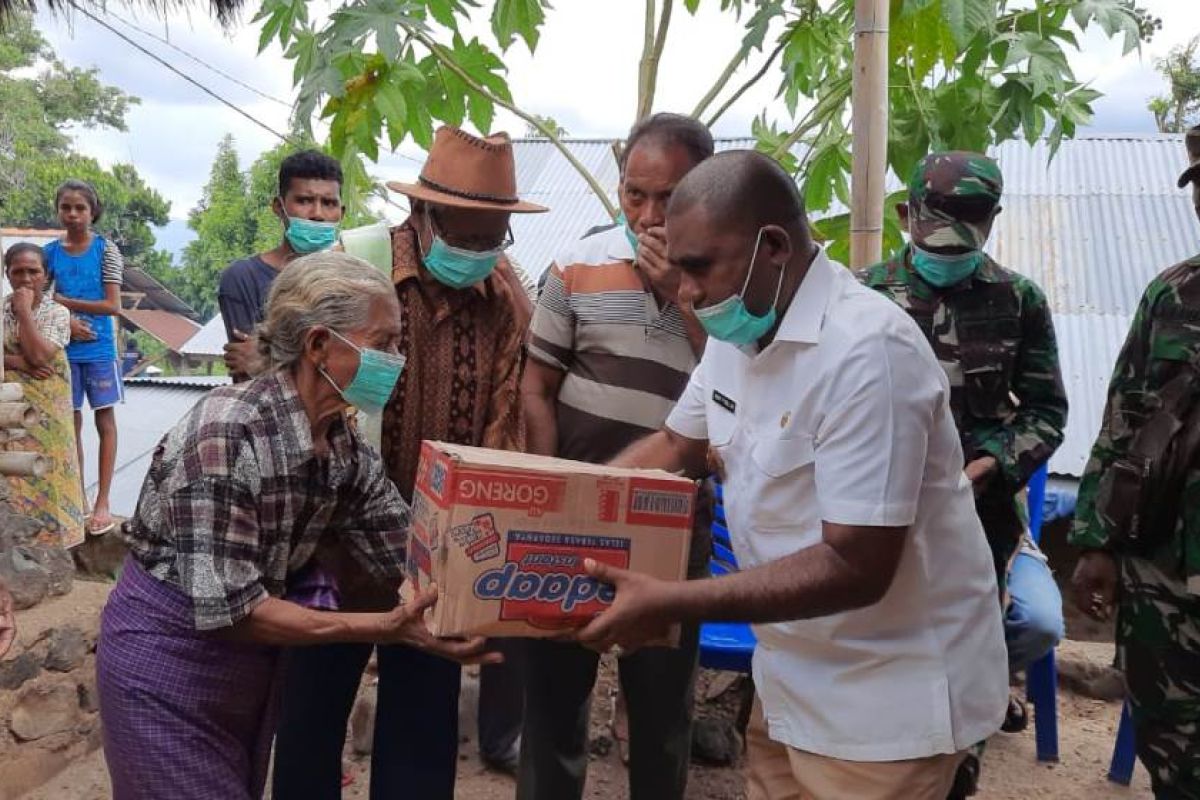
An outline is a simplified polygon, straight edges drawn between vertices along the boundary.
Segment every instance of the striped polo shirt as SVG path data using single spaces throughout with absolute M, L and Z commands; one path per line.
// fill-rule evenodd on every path
M 558 456 L 595 463 L 606 462 L 635 440 L 661 428 L 697 363 L 679 307 L 673 302 L 661 307 L 633 264 L 635 254 L 622 225 L 592 231 L 563 254 L 551 266 L 534 315 L 528 351 L 532 358 L 565 372 L 557 403 Z

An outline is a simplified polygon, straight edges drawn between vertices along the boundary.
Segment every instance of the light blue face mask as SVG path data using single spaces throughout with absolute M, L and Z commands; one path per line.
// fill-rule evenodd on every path
M 326 250 L 333 246 L 337 240 L 339 223 L 315 221 L 297 217 L 291 217 L 284 213 L 287 224 L 285 236 L 289 244 L 296 253 L 305 254 Z
M 967 279 L 975 273 L 982 263 L 983 255 L 980 250 L 957 255 L 944 255 L 925 250 L 912 243 L 911 260 L 914 268 L 922 278 L 935 287 L 942 288 L 950 287 Z
M 343 389 L 321 368 L 317 368 L 348 404 L 369 415 L 380 414 L 389 400 L 406 362 L 405 356 L 358 346 L 339 333 L 331 330 L 332 334 L 359 353 L 359 366 L 352 381 Z
M 454 289 L 461 289 L 475 284 L 486 279 L 494 269 L 501 253 L 500 249 L 484 251 L 474 251 L 449 245 L 439 236 L 435 235 L 430 248 L 424 259 L 425 266 L 438 281 Z
M 621 225 L 624 233 L 632 248 L 636 256 L 639 245 L 638 237 L 631 227 L 623 211 L 622 211 L 616 220 L 617 224 Z
M 784 272 L 782 268 L 771 308 L 765 315 L 756 316 L 745 307 L 744 294 L 752 276 L 763 230 L 759 229 L 748 272 L 741 291 L 712 306 L 694 309 L 694 313 L 707 333 L 716 339 L 740 346 L 748 345 L 759 340 L 774 327 L 777 317 L 776 308 L 781 291 Z

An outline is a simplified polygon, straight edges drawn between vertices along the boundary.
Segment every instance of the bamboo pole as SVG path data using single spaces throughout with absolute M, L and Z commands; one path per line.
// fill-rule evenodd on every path
M 23 402 L 2 402 L 0 406 L 0 428 L 31 428 L 40 421 L 40 415 L 30 404 Z
M 41 454 L 33 452 L 0 452 L 0 475 L 8 476 L 39 477 L 43 476 L 47 469 L 47 461 Z
M 855 4 L 855 44 L 852 101 L 853 154 L 850 241 L 852 270 L 862 268 L 878 261 L 882 255 L 883 209 L 887 160 L 888 108 L 887 104 L 889 0 L 858 0 Z
M 24 395 L 22 385 L 18 383 L 0 383 L 0 403 L 15 402 L 23 400 Z

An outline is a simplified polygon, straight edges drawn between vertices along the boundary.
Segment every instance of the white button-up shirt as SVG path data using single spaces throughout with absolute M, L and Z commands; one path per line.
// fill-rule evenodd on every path
M 847 525 L 907 527 L 907 542 L 894 579 L 882 601 L 869 607 L 808 620 L 758 625 L 754 675 L 772 739 L 801 750 L 847 760 L 892 761 L 960 751 L 996 732 L 1003 718 L 1008 698 L 1007 661 L 992 561 L 976 511 L 948 401 L 948 382 L 919 328 L 900 308 L 869 289 L 821 252 L 816 256 L 769 347 L 754 355 L 713 339 L 666 426 L 685 437 L 710 441 L 725 463 L 725 509 L 739 565 L 745 570 L 792 554 L 822 541 L 822 521 Z

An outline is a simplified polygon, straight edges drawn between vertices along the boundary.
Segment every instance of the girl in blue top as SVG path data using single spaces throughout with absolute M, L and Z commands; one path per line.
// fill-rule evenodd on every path
M 82 481 L 84 460 L 81 436 L 84 396 L 92 408 L 99 439 L 98 488 L 88 529 L 93 534 L 105 533 L 114 527 L 109 505 L 109 494 L 114 468 L 117 440 L 114 406 L 123 400 L 123 390 L 117 357 L 114 318 L 121 310 L 120 292 L 122 280 L 123 258 L 116 244 L 93 232 L 91 226 L 101 218 L 102 206 L 94 188 L 84 181 L 69 180 L 58 186 L 56 204 L 60 223 L 66 230 L 65 236 L 45 246 L 46 260 L 55 289 L 54 300 L 71 311 L 71 340 L 66 349 L 71 372 L 76 440 Z

